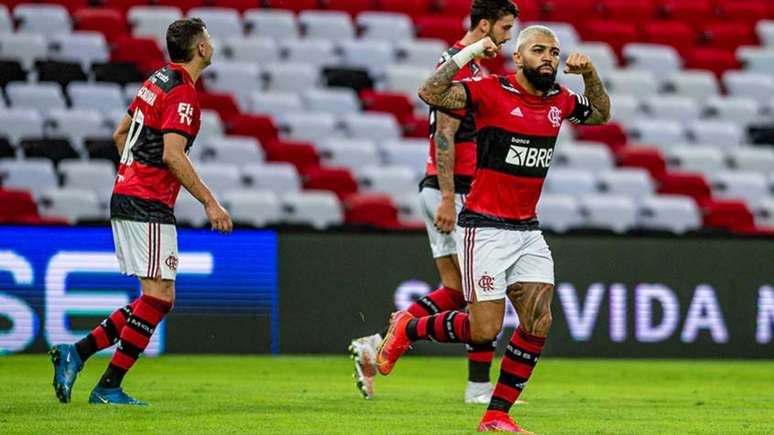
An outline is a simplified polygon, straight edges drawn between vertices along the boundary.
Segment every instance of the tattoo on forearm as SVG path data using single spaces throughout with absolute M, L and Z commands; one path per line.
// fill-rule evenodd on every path
M 441 192 L 454 192 L 454 154 L 455 150 L 453 137 L 449 137 L 442 132 L 435 134 L 436 153 L 435 153 L 437 173 Z
M 460 69 L 454 61 L 449 60 L 431 74 L 423 83 L 419 91 L 420 97 L 430 105 L 451 109 L 463 108 L 465 106 L 466 98 L 465 92 L 461 85 L 453 86 L 453 79 Z
M 547 336 L 552 323 L 551 304 L 553 293 L 553 286 L 549 284 L 533 283 L 518 283 L 508 288 L 508 295 L 516 310 L 521 324 L 527 333 L 538 336 L 543 337 Z
M 604 123 L 609 119 L 611 106 L 610 100 L 604 84 L 596 71 L 596 70 L 583 74 L 585 90 L 584 94 L 589 100 L 593 108 L 592 115 L 586 120 L 586 124 L 593 124 Z

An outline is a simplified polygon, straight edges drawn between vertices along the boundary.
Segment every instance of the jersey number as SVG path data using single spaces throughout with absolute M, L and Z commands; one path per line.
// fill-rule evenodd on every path
M 138 140 L 139 139 L 144 122 L 144 115 L 138 107 L 134 113 L 128 132 L 120 163 L 128 166 L 132 164 L 133 160 L 133 154 L 131 150 Z

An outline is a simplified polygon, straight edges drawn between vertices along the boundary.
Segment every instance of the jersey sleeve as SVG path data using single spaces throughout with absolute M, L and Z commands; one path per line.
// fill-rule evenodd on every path
M 497 80 L 495 75 L 482 78 L 480 77 L 467 78 L 460 81 L 464 88 L 467 95 L 467 108 L 475 113 L 480 113 L 485 110 L 487 101 L 485 97 L 489 91 L 491 91 L 492 84 Z
M 587 97 L 567 90 L 567 105 L 564 113 L 567 114 L 566 119 L 575 124 L 583 124 L 590 116 L 592 112 L 592 107 Z
M 187 86 L 178 86 L 169 93 L 164 100 L 161 116 L 161 129 L 162 133 L 177 133 L 191 139 L 195 136 L 195 121 L 200 115 L 200 109 L 198 103 L 198 99 L 195 91 Z

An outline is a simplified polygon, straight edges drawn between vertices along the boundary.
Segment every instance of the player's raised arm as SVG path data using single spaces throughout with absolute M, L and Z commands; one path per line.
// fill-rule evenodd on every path
M 592 114 L 582 123 L 590 125 L 604 124 L 609 120 L 611 104 L 608 93 L 591 60 L 588 56 L 577 53 L 572 53 L 567 60 L 564 72 L 568 74 L 581 74 L 584 81 L 584 96 L 590 101 L 592 108 Z
M 197 174 L 188 156 L 185 152 L 188 139 L 181 134 L 173 133 L 165 133 L 164 140 L 163 161 L 178 180 L 204 207 L 213 230 L 224 232 L 231 232 L 233 228 L 232 220 L 228 213 L 219 203 L 206 185 Z
M 460 109 L 465 107 L 467 100 L 466 92 L 461 84 L 452 81 L 461 68 L 474 59 L 497 56 L 497 45 L 488 37 L 487 37 L 466 47 L 452 57 L 452 62 L 446 62 L 432 73 L 423 83 L 418 92 L 419 97 L 429 105 L 447 109 Z

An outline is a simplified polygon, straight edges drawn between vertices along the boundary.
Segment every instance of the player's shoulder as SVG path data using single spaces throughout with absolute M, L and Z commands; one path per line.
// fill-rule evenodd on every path
M 150 76 L 148 80 L 160 89 L 166 94 L 175 93 L 190 93 L 195 92 L 193 88 L 187 84 L 182 72 L 167 65 L 157 70 Z
M 576 93 L 567 87 L 557 82 L 547 93 L 545 96 L 545 99 L 559 99 L 564 100 L 575 97 Z

